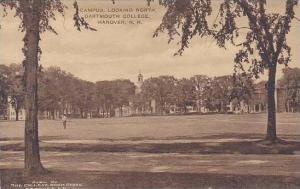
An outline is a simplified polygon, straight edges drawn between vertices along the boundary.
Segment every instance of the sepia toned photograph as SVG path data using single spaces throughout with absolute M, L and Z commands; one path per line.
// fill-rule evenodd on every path
M 299 0 L 0 0 L 0 189 L 296 189 L 300 188 L 300 14 Z

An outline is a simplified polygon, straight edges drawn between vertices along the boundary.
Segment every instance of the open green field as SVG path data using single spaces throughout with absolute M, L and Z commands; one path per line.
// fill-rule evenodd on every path
M 224 115 L 172 116 L 133 117 L 102 119 L 72 119 L 68 121 L 65 131 L 60 120 L 41 120 L 39 130 L 41 155 L 42 163 L 50 173 L 30 178 L 22 177 L 24 143 L 23 145 L 24 122 L 18 121 L 0 122 L 0 143 L 1 147 L 0 168 L 2 188 L 13 188 L 11 183 L 19 184 L 30 183 L 34 180 L 42 180 L 46 182 L 54 181 L 58 183 L 78 183 L 82 185 L 77 189 L 116 188 L 202 188 L 209 189 L 222 188 L 227 189 L 254 188 L 259 189 L 264 188 L 277 189 L 290 188 L 300 188 L 300 114 L 278 114 L 277 121 L 278 135 L 286 141 L 281 144 L 271 145 L 262 142 L 266 129 L 266 114 Z M 65 189 L 73 189 L 71 186 Z
M 69 119 L 67 125 L 67 129 L 63 130 L 62 121 L 58 120 L 39 120 L 39 134 L 43 137 L 51 137 L 69 139 L 86 139 L 90 140 L 97 139 L 112 139 L 116 140 L 125 139 L 147 139 L 184 138 L 197 138 L 205 136 L 220 135 L 228 135 L 232 134 L 252 137 L 256 135 L 263 136 L 266 130 L 266 114 L 220 115 L 207 115 L 185 116 L 164 116 L 142 117 L 108 118 L 110 119 Z M 300 138 L 300 114 L 278 114 L 277 121 L 278 135 L 285 137 Z M 24 122 L 22 121 L 16 122 L 11 121 L 7 122 L 0 122 L 0 138 L 23 138 L 24 132 Z

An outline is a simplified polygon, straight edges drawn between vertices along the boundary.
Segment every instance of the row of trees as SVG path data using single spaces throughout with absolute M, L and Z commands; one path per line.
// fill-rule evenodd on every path
M 203 75 L 197 75 L 188 79 L 186 78 L 178 79 L 172 76 L 166 76 L 152 77 L 145 80 L 141 86 L 140 92 L 136 94 L 136 86 L 129 80 L 98 81 L 94 83 L 80 79 L 62 70 L 58 67 L 48 67 L 50 68 L 40 70 L 38 83 L 40 87 L 38 91 L 39 101 L 39 109 L 43 116 L 48 119 L 54 119 L 58 116 L 64 113 L 68 114 L 74 117 L 86 118 L 90 116 L 99 117 L 113 116 L 116 108 L 118 107 L 122 116 L 122 107 L 130 105 L 141 113 L 145 110 L 151 110 L 151 100 L 155 100 L 156 106 L 155 112 L 162 114 L 169 113 L 172 107 L 176 107 L 176 111 L 180 113 L 187 113 L 187 107 L 192 107 L 199 111 L 203 108 L 209 111 L 221 112 L 226 113 L 228 110 L 227 106 L 231 101 L 238 105 L 241 102 L 249 104 L 253 97 L 255 91 L 253 79 L 248 75 L 228 75 L 216 77 L 210 77 Z M 13 64 L 9 66 L 1 65 L 0 68 L 1 76 L 0 80 L 1 84 L 1 114 L 4 115 L 9 102 L 16 111 L 16 120 L 18 120 L 18 113 L 20 108 L 24 108 L 24 83 L 22 82 L 23 68 L 19 65 Z M 285 68 L 283 71 L 283 77 L 279 79 L 278 84 L 280 88 L 284 89 L 285 93 L 284 99 L 286 106 L 290 105 L 297 111 L 300 99 L 300 95 L 299 91 L 300 85 L 300 68 Z
M 7 104 L 10 103 L 14 109 L 16 113 L 16 120 L 18 120 L 18 117 L 20 109 L 25 107 L 24 106 L 25 95 L 24 88 L 24 83 L 22 73 L 22 67 L 19 65 L 13 64 L 9 66 L 1 65 L 0 66 L 0 115 L 5 115 L 6 113 L 7 108 Z
M 39 91 L 39 103 L 40 111 L 44 112 L 48 112 L 48 118 L 55 118 L 54 112 L 70 114 L 78 117 L 85 118 L 89 116 L 93 113 L 97 116 L 105 116 L 114 114 L 114 109 L 120 107 L 129 105 L 130 98 L 134 95 L 135 89 L 135 84 L 128 80 L 99 81 L 95 83 L 76 78 L 71 74 L 64 71 L 57 67 L 51 67 L 41 72 L 39 83 L 40 86 Z
M 179 109 L 178 112 L 186 113 L 188 106 L 196 107 L 199 112 L 202 106 L 210 111 L 227 112 L 227 105 L 234 100 L 241 102 L 242 101 L 248 101 L 251 99 L 253 90 L 253 80 L 245 74 L 245 76 L 239 75 L 231 76 L 229 75 L 212 78 L 204 75 L 197 75 L 187 79 L 185 78 L 181 79 L 177 79 L 171 76 L 163 76 L 147 79 L 142 86 L 141 94 L 136 97 L 139 98 L 139 102 L 145 103 L 153 99 L 155 100 L 160 113 L 166 113 L 170 110 L 170 106 L 174 106 Z
M 131 81 L 127 80 L 99 81 L 95 83 L 83 80 L 76 77 L 71 74 L 64 71 L 57 67 L 48 67 L 50 68 L 40 70 L 38 80 L 39 90 L 38 88 L 39 106 L 40 116 L 47 116 L 44 118 L 55 119 L 57 115 L 65 113 L 74 116 L 85 118 L 93 112 L 98 116 L 113 115 L 114 109 L 115 108 L 129 105 L 129 101 L 133 96 L 135 92 L 135 85 Z M 16 118 L 18 121 L 18 113 L 20 108 L 24 108 L 24 85 L 22 82 L 22 66 L 13 64 L 9 66 L 1 65 L 0 70 L 2 79 L 0 79 L 1 85 L 1 106 L 2 114 L 4 114 L 8 103 L 11 103 L 16 112 Z
M 284 92 L 286 93 L 282 96 L 284 96 L 284 101 L 285 109 L 288 113 L 289 111 L 294 112 L 300 112 L 300 68 L 287 68 L 283 69 L 283 77 L 278 80 L 278 83 L 279 87 L 285 89 Z
M 159 114 L 168 113 L 171 106 L 176 106 L 180 112 L 187 112 L 187 106 L 199 107 L 200 105 L 212 111 L 227 112 L 226 105 L 234 99 L 241 101 L 249 101 L 253 90 L 253 80 L 248 77 L 221 76 L 213 78 L 203 75 L 199 75 L 189 78 L 178 79 L 172 76 L 162 76 L 150 78 L 144 81 L 141 87 L 140 93 L 135 94 L 136 86 L 129 80 L 99 81 L 95 83 L 79 79 L 57 67 L 48 67 L 50 68 L 40 70 L 38 82 L 39 86 L 38 92 L 39 100 L 39 111 L 45 113 L 46 118 L 51 119 L 55 119 L 57 115 L 65 113 L 74 116 L 85 118 L 93 114 L 94 117 L 103 117 L 109 115 L 114 115 L 114 109 L 118 108 L 122 111 L 122 107 L 130 104 L 138 109 L 149 109 L 151 99 L 155 100 Z M 16 111 L 17 119 L 19 110 L 24 107 L 24 87 L 22 81 L 22 66 L 13 64 L 9 66 L 1 66 L 0 71 L 3 73 L 7 72 L 6 77 L 1 80 L 4 84 L 0 86 L 5 90 L 1 93 L 2 107 L 3 112 L 6 109 L 7 103 L 11 103 Z

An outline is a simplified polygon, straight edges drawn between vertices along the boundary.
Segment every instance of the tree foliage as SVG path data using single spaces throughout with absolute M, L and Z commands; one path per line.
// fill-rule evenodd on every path
M 285 0 L 285 13 L 273 12 L 268 8 L 267 0 L 223 0 L 219 2 L 219 9 L 216 19 L 209 28 L 208 17 L 212 12 L 211 0 L 162 0 L 159 2 L 167 8 L 166 14 L 164 16 L 161 24 L 156 31 L 154 37 L 160 32 L 167 31 L 169 36 L 169 41 L 173 40 L 175 35 L 180 35 L 180 47 L 177 54 L 181 55 L 184 50 L 189 47 L 189 43 L 195 36 L 204 37 L 210 36 L 214 38 L 218 46 L 225 49 L 229 43 L 239 49 L 234 59 L 235 64 L 234 69 L 236 73 L 243 72 L 247 72 L 257 78 L 267 69 L 268 71 L 267 94 L 268 106 L 267 133 L 266 140 L 273 142 L 277 142 L 276 123 L 275 86 L 277 65 L 280 64 L 288 65 L 291 60 L 291 49 L 287 42 L 287 36 L 291 29 L 292 20 L 296 19 L 295 14 L 295 8 L 298 4 L 298 0 Z M 240 19 L 246 19 L 247 23 L 244 26 Z M 242 35 L 241 30 L 245 30 L 247 35 Z
M 71 74 L 64 71 L 57 67 L 50 67 L 43 70 L 39 79 L 39 106 L 42 113 L 44 111 L 49 112 L 51 118 L 56 118 L 54 114 L 61 114 L 65 113 L 73 117 L 87 118 L 87 116 L 93 113 L 95 117 L 113 115 L 114 108 L 119 108 L 123 106 L 128 106 L 134 95 L 135 87 L 134 83 L 128 80 L 98 81 L 94 83 L 77 78 Z
M 154 99 L 159 107 L 158 108 L 160 112 L 160 113 L 164 113 L 166 111 L 167 107 L 171 105 L 174 101 L 175 98 L 174 93 L 174 88 L 176 80 L 173 76 L 161 76 L 159 77 L 153 77 L 146 80 L 144 82 L 142 86 L 142 96 L 143 94 L 145 100 L 149 102 L 153 99 Z
M 15 64 L 11 64 L 13 65 L 10 65 L 10 74 L 9 79 L 10 77 L 9 84 L 9 89 L 8 96 L 9 94 L 9 99 L 8 103 L 10 103 L 14 109 L 16 113 L 16 121 L 20 120 L 19 119 L 19 112 L 21 108 L 24 108 L 25 94 L 24 84 L 23 73 L 23 68 L 20 66 Z
M 25 93 L 24 89 L 23 76 L 23 70 L 22 66 L 16 64 L 12 64 L 9 66 L 1 65 L 0 70 L 0 94 L 1 110 L 2 114 L 6 113 L 5 111 L 7 107 L 7 105 L 9 102 L 14 109 L 16 113 L 16 120 L 18 121 L 19 110 L 24 107 L 24 99 Z
M 0 115 L 6 114 L 7 98 L 8 100 L 9 92 L 9 76 L 10 70 L 9 72 L 9 67 L 5 65 L 0 65 Z
M 176 54 L 182 55 L 184 50 L 189 47 L 190 40 L 195 36 L 199 36 L 202 37 L 207 36 L 213 34 L 210 28 L 207 20 L 208 16 L 212 14 L 211 1 L 209 0 L 160 0 L 159 4 L 167 8 L 166 12 L 163 17 L 161 23 L 154 33 L 154 37 L 158 36 L 160 32 L 167 31 L 169 38 L 169 42 L 175 39 L 175 37 L 180 35 L 180 48 Z
M 282 78 L 280 78 L 278 83 L 279 83 L 280 88 L 285 91 L 284 99 L 285 101 L 286 110 L 287 112 L 291 110 L 293 112 L 299 112 L 300 108 L 300 69 L 298 68 L 286 68 L 284 69 L 283 70 L 283 74 Z
M 249 71 L 257 77 L 263 70 L 274 66 L 275 63 L 283 64 L 287 65 L 290 61 L 290 49 L 286 39 L 288 33 L 290 32 L 292 19 L 295 19 L 295 8 L 298 4 L 298 0 L 285 0 L 285 12 L 281 14 L 277 12 L 271 12 L 267 8 L 267 0 L 223 0 L 219 2 L 219 10 L 217 15 L 213 22 L 209 24 L 209 19 L 212 14 L 212 4 L 211 0 L 161 0 L 160 3 L 167 8 L 167 10 L 160 25 L 155 32 L 153 36 L 157 36 L 161 32 L 167 31 L 170 41 L 174 40 L 176 36 L 180 37 L 178 54 L 182 54 L 184 49 L 188 48 L 191 40 L 196 36 L 203 37 L 212 36 L 220 47 L 226 47 L 227 41 L 240 49 L 237 53 L 235 58 L 236 66 L 234 67 L 244 70 L 242 63 L 250 63 Z M 241 22 L 242 17 L 248 20 L 246 25 Z M 240 30 L 245 30 L 247 35 L 242 35 Z

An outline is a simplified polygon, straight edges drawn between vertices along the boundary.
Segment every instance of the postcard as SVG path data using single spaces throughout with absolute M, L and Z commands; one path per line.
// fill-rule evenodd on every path
M 300 187 L 300 40 L 300 12 L 298 0 L 148 0 L 0 0 L 0 154 L 0 189 L 191 189 L 295 189 Z

